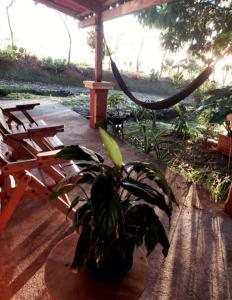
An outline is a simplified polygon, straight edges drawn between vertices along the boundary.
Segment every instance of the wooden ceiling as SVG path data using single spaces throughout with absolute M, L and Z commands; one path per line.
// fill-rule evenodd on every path
M 81 28 L 90 26 L 95 25 L 96 20 L 95 15 L 101 12 L 101 17 L 102 21 L 105 21 L 125 15 L 136 12 L 143 9 L 173 1 L 174 0 L 33 0 L 37 3 L 40 3 L 71 16 L 81 21 L 80 22 L 79 25 Z

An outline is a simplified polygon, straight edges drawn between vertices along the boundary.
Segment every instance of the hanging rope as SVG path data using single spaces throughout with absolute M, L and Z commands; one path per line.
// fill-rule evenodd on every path
M 219 59 L 211 66 L 209 66 L 197 77 L 187 86 L 178 92 L 174 95 L 158 101 L 154 102 L 146 102 L 139 99 L 134 96 L 127 86 L 120 73 L 117 66 L 113 60 L 110 51 L 104 37 L 104 40 L 108 54 L 110 59 L 112 71 L 116 81 L 121 89 L 132 101 L 146 109 L 156 110 L 165 109 L 170 107 L 173 106 L 178 103 L 182 100 L 190 95 L 204 83 L 214 71 L 214 67 L 216 63 Z M 225 52 L 222 56 L 226 55 L 227 51 L 231 49 L 231 45 Z

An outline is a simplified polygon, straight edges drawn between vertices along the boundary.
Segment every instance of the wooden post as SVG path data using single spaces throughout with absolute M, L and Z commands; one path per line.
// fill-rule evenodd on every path
M 107 119 L 107 100 L 108 90 L 113 88 L 113 84 L 109 82 L 102 82 L 102 73 L 103 51 L 103 26 L 102 17 L 101 13 L 97 13 L 95 17 L 96 18 L 95 35 L 95 81 L 83 81 L 85 87 L 90 89 L 90 128 L 106 127 Z
M 101 13 L 97 13 L 96 16 L 95 36 L 95 81 L 97 82 L 101 82 L 102 80 L 102 69 L 103 51 L 103 23 L 101 19 Z

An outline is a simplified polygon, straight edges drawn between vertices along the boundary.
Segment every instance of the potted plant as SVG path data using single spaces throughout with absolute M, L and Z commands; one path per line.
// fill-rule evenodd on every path
M 156 211 L 157 208 L 163 211 L 170 221 L 172 210 L 172 203 L 176 203 L 175 197 L 164 176 L 153 164 L 136 161 L 124 164 L 118 144 L 107 132 L 100 128 L 99 133 L 106 151 L 113 164 L 109 165 L 105 163 L 104 158 L 98 153 L 79 145 L 65 147 L 59 152 L 58 158 L 75 160 L 81 170 L 77 181 L 72 184 L 66 184 L 62 181 L 58 186 L 56 192 L 50 195 L 50 199 L 54 199 L 59 195 L 70 191 L 75 188 L 81 192 L 76 193 L 72 202 L 68 214 L 77 204 L 79 205 L 74 215 L 73 224 L 79 233 L 75 254 L 71 265 L 71 269 L 79 270 L 84 267 L 95 274 L 97 278 L 108 279 L 124 275 L 129 271 L 133 263 L 133 254 L 135 247 L 139 247 L 144 243 L 148 256 L 157 244 L 161 244 L 164 257 L 168 254 L 169 246 L 168 237 Z

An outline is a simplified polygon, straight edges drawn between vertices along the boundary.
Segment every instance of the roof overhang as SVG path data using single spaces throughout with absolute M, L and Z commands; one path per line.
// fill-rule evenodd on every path
M 101 19 L 103 22 L 122 16 L 137 12 L 143 9 L 149 8 L 158 5 L 174 1 L 175 0 L 33 0 L 37 3 L 40 3 L 71 16 L 79 20 L 79 27 L 83 28 L 85 27 L 92 26 L 96 24 L 96 20 L 95 15 L 101 13 Z

